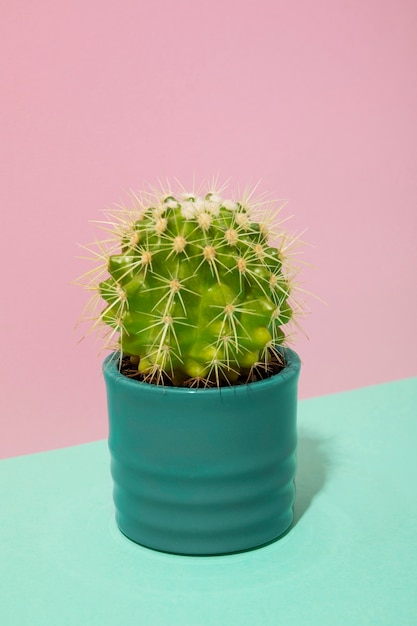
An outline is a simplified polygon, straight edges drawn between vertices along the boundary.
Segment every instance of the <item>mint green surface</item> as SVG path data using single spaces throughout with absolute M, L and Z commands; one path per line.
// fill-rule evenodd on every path
M 5 460 L 0 463 L 1 512 L 0 523 L 0 623 L 9 626 L 129 626 L 138 624 L 146 626 L 271 625 L 416 626 L 417 614 L 417 379 L 410 379 L 299 403 L 299 464 L 294 527 L 283 539 L 256 551 L 221 557 L 182 557 L 155 552 L 132 543 L 117 530 L 114 520 L 107 445 L 106 441 L 35 455 Z

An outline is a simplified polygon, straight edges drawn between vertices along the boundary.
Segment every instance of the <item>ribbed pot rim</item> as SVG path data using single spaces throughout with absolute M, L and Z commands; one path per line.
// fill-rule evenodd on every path
M 286 384 L 291 379 L 298 376 L 301 366 L 301 362 L 297 353 L 293 350 L 287 347 L 278 346 L 278 348 L 285 357 L 286 365 L 283 370 L 277 374 L 266 379 L 245 384 L 208 388 L 193 388 L 157 385 L 132 379 L 121 373 L 118 368 L 119 356 L 120 352 L 114 352 L 108 355 L 104 361 L 103 366 L 103 371 L 106 377 L 112 378 L 116 383 L 131 389 L 140 389 L 141 393 L 154 394 L 160 394 L 162 393 L 173 396 L 196 396 L 211 397 L 217 394 L 238 396 L 247 394 L 248 389 L 256 389 L 258 391 L 266 391 L 271 388 Z

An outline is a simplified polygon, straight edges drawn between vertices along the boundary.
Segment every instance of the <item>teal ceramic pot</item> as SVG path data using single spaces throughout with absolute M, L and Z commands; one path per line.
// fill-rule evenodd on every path
M 114 354 L 106 358 L 103 368 L 107 391 L 109 418 L 109 443 L 117 523 L 122 533 L 139 544 L 161 551 L 186 555 L 213 555 L 237 552 L 258 547 L 277 539 L 288 530 L 292 522 L 295 486 L 297 431 L 296 422 L 298 380 L 301 362 L 295 352 L 285 348 L 287 366 L 280 374 L 262 381 L 217 389 L 195 389 L 157 386 L 128 379 L 118 371 L 118 361 Z

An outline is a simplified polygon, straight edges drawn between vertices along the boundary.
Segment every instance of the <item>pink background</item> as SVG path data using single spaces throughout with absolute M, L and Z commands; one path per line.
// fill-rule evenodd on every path
M 107 422 L 99 345 L 89 340 L 76 345 L 83 331 L 72 332 L 87 295 L 69 283 L 89 266 L 77 259 L 76 242 L 87 243 L 96 232 L 87 220 L 99 218 L 99 211 L 126 197 L 125 191 L 168 176 L 189 183 L 193 177 L 231 179 L 231 188 L 262 179 L 260 190 L 288 199 L 292 230 L 309 229 L 305 237 L 314 247 L 305 248 L 304 259 L 317 267 L 303 272 L 306 287 L 327 301 L 327 307 L 311 299 L 312 314 L 303 322 L 309 341 L 300 335 L 295 345 L 304 363 L 300 387 L 301 399 L 417 375 L 416 282 L 417 45 L 417 4 L 413 1 L 335 0 L 273 1 L 193 0 L 91 1 L 22 0 L 3 4 L 0 36 L 3 69 L 1 107 L 2 304 L 1 309 L 1 424 L 0 455 L 6 456 L 85 442 L 107 436 Z

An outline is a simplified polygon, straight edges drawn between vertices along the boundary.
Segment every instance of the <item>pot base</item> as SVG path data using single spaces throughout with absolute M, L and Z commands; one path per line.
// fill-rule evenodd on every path
M 232 551 L 209 553 L 195 553 L 171 551 L 161 549 L 157 547 L 150 546 L 135 540 L 130 537 L 118 526 L 119 531 L 125 538 L 141 547 L 165 554 L 170 554 L 180 556 L 203 557 L 201 558 L 233 555 L 240 554 L 260 549 L 268 546 L 282 539 L 291 531 L 293 524 L 293 519 L 287 529 L 277 536 L 272 539 L 261 544 Z

